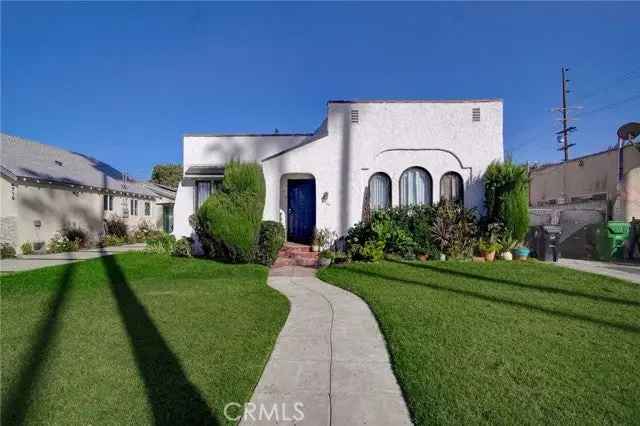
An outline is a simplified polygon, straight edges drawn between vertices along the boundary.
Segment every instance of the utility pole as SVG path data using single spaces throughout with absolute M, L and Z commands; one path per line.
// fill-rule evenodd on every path
M 569 143 L 569 133 L 576 130 L 576 126 L 569 126 L 569 122 L 567 100 L 567 94 L 570 92 L 567 87 L 570 80 L 566 78 L 566 72 L 570 70 L 563 66 L 561 70 L 562 78 L 562 106 L 560 110 L 562 114 L 562 120 L 563 130 L 556 132 L 558 142 L 563 144 L 557 151 L 564 151 L 564 162 L 568 161 L 569 157 L 569 147 L 576 145 Z

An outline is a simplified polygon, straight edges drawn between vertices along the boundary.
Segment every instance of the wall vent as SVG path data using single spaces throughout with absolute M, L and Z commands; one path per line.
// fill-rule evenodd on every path
M 351 123 L 359 123 L 359 110 L 351 110 Z
M 472 111 L 472 120 L 473 122 L 477 122 L 481 121 L 481 115 L 480 108 L 473 108 Z

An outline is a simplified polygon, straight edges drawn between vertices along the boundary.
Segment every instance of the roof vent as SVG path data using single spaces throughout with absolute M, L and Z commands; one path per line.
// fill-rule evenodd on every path
M 359 123 L 359 110 L 351 110 L 351 123 Z
M 58 160 L 54 160 L 55 164 L 62 167 L 63 165 L 63 163 L 62 162 Z
M 481 115 L 480 108 L 473 108 L 472 111 L 472 121 L 475 122 L 479 122 L 481 118 Z

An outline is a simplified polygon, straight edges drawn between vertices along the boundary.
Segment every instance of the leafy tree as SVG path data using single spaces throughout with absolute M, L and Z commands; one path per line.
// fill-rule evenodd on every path
M 181 164 L 159 164 L 154 166 L 152 171 L 151 178 L 152 182 L 160 184 L 174 188 L 177 188 L 179 183 L 182 179 L 182 175 L 183 169 Z

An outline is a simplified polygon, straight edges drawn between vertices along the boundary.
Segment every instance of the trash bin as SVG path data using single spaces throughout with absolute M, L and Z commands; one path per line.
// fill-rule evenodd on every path
M 596 249 L 598 260 L 609 261 L 617 259 L 624 259 L 625 241 L 629 239 L 630 225 L 629 223 L 620 221 L 610 221 L 597 230 L 596 235 Z
M 555 225 L 545 225 L 541 227 L 540 238 L 538 257 L 539 260 L 556 262 L 560 256 L 560 238 L 562 230 L 561 226 Z

